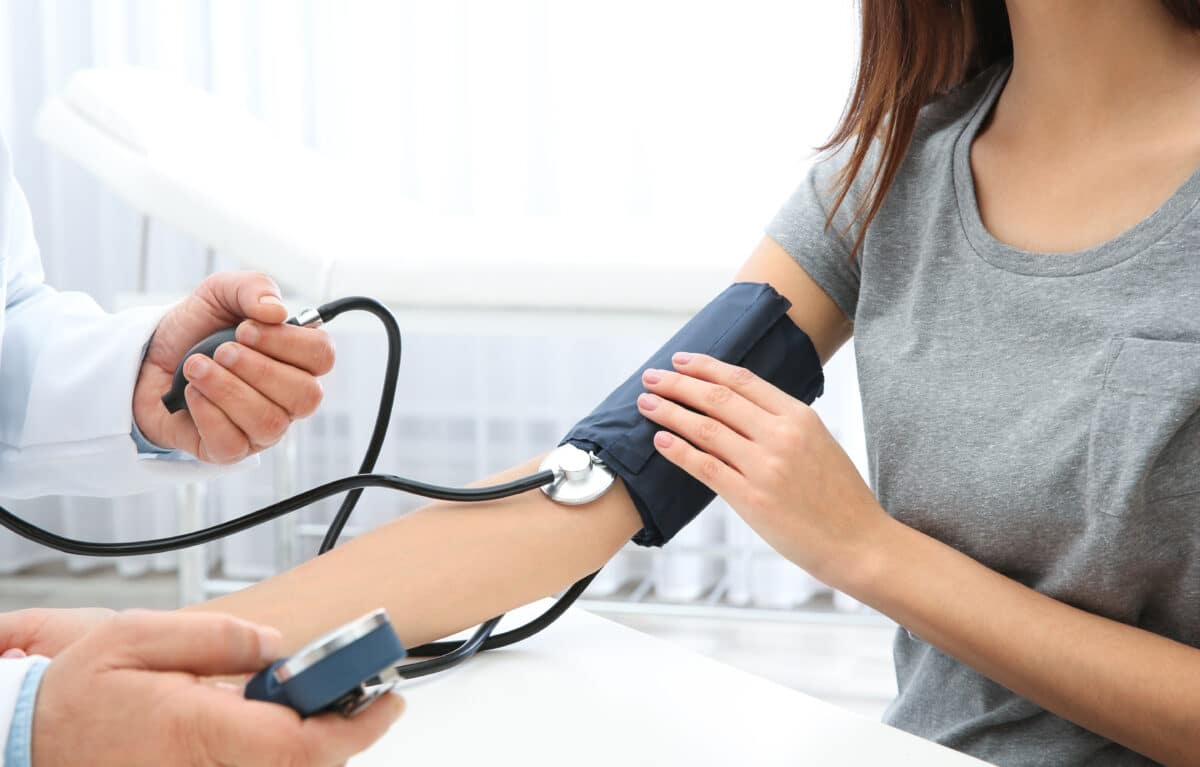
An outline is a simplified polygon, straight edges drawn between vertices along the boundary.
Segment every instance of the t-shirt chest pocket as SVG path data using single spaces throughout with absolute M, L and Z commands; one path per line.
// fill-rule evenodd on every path
M 1106 357 L 1107 364 L 1089 432 L 1085 497 L 1089 509 L 1113 516 L 1123 516 L 1152 501 L 1200 492 L 1200 342 L 1163 341 L 1138 338 L 1111 339 Z

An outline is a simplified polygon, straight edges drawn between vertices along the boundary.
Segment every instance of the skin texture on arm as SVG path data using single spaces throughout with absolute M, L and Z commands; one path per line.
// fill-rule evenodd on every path
M 619 481 L 608 494 L 588 505 L 572 507 L 556 504 L 537 491 L 485 503 L 437 502 L 341 545 L 329 553 L 254 586 L 188 609 L 225 612 L 280 629 L 289 653 L 324 632 L 379 606 L 387 608 L 404 644 L 411 646 L 440 638 L 515 607 L 552 594 L 603 565 L 640 527 L 640 519 L 628 494 Z M 765 238 L 738 273 L 737 281 L 767 282 L 793 303 L 788 315 L 809 334 L 824 361 L 849 337 L 849 322 L 818 286 L 772 241 Z M 535 472 L 541 457 L 485 480 L 488 485 Z

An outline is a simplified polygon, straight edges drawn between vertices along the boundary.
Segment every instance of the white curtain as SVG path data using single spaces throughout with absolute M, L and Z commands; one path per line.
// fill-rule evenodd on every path
M 356 167 L 436 212 L 464 215 L 595 216 L 618 222 L 639 217 L 687 219 L 741 233 L 749 244 L 801 177 L 815 146 L 826 138 L 842 108 L 855 61 L 855 9 L 850 2 L 631 0 L 173 0 L 6 0 L 0 14 L 0 124 L 33 210 L 49 278 L 59 288 L 87 290 L 108 307 L 134 286 L 141 224 L 136 214 L 77 167 L 51 155 L 32 133 L 34 114 L 77 68 L 131 64 L 166 70 L 242 105 L 282 134 Z M 408 456 L 439 478 L 463 482 L 507 459 L 502 442 L 519 458 L 559 435 L 555 419 L 505 426 L 488 413 L 423 422 L 414 409 L 400 427 L 448 446 L 488 438 L 457 470 L 424 447 Z M 46 500 L 17 505 L 37 519 L 78 536 L 121 538 L 174 530 L 172 493 L 116 501 Z M 337 372 L 322 415 L 306 426 L 299 484 L 305 486 L 350 467 L 362 441 L 357 435 L 371 416 L 370 397 L 356 397 L 350 372 Z M 183 293 L 204 275 L 204 248 L 158 224 L 150 227 L 148 288 L 154 292 Z M 229 516 L 269 497 L 270 459 L 262 471 L 215 483 L 207 499 L 212 515 Z M 861 462 L 861 431 L 852 366 L 842 359 L 827 418 Z M 343 342 L 338 367 L 375 382 L 371 340 Z M 648 351 L 632 343 L 600 364 L 599 382 L 613 382 Z M 47 554 L 0 536 L 0 569 L 16 569 Z M 730 515 L 715 515 L 712 530 L 695 534 L 701 543 L 749 540 Z M 445 333 L 429 335 L 429 361 L 456 343 L 485 355 L 497 350 L 466 333 L 448 341 Z M 218 551 L 228 561 L 262 543 L 246 537 Z M 172 566 L 170 557 L 122 564 L 125 573 Z M 746 582 L 771 561 L 758 558 L 736 576 Z M 683 559 L 675 565 L 706 571 L 713 563 Z M 409 396 L 419 402 L 419 373 L 413 372 Z M 596 393 L 581 390 L 571 416 Z M 688 252 L 662 254 L 686 268 Z M 391 502 L 378 506 L 383 517 L 403 508 Z M 731 267 L 747 254 L 731 252 Z

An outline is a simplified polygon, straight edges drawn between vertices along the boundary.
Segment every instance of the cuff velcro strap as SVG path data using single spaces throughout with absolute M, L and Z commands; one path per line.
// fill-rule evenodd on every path
M 672 370 L 671 356 L 677 352 L 702 353 L 748 369 L 790 395 L 810 404 L 822 393 L 824 380 L 820 361 L 810 338 L 785 314 L 792 304 L 766 283 L 734 283 L 695 315 L 661 348 L 560 441 L 593 452 L 623 480 L 641 516 L 643 527 L 632 540 L 643 546 L 662 546 L 711 502 L 715 493 L 656 452 L 651 438 L 660 427 L 640 414 L 636 400 L 645 389 L 640 377 L 647 368 Z

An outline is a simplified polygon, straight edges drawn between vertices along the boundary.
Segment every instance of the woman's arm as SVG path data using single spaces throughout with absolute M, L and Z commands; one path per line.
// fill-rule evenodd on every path
M 844 588 L 858 599 L 877 608 L 926 641 L 1006 687 L 1058 715 L 1167 765 L 1200 765 L 1200 650 L 1149 632 L 1066 605 L 999 574 L 949 546 L 885 516 L 871 536 L 878 544 L 864 566 L 852 573 Z
M 486 503 L 437 502 L 349 542 L 325 555 L 247 589 L 191 608 L 226 612 L 281 629 L 289 651 L 321 633 L 382 605 L 388 609 L 404 643 L 411 646 L 444 636 L 561 589 L 603 565 L 642 525 L 629 495 L 618 480 L 612 491 L 589 505 L 572 507 L 556 504 L 537 491 Z M 767 282 L 793 303 L 788 316 L 810 336 L 824 361 L 849 337 L 849 322 L 817 285 L 775 243 L 765 239 L 738 273 L 737 281 Z M 486 480 L 495 483 L 535 472 L 539 458 Z
M 885 512 L 846 455 L 810 408 L 760 379 L 703 354 L 674 360 L 675 371 L 662 371 L 639 403 L 644 414 L 664 428 L 654 438 L 659 452 L 721 495 L 773 547 L 821 580 L 882 611 L 931 644 L 1049 711 L 1166 764 L 1200 764 L 1200 650 L 1131 626 L 1071 607 L 1007 578 L 950 547 L 893 519 Z M 722 397 L 713 396 L 717 386 L 727 390 Z

